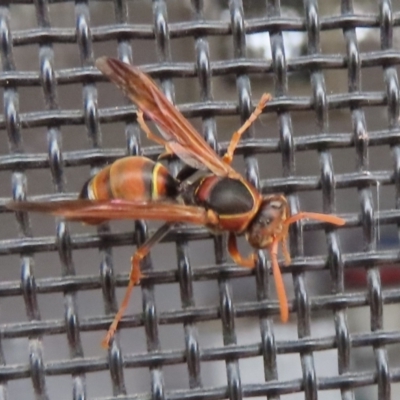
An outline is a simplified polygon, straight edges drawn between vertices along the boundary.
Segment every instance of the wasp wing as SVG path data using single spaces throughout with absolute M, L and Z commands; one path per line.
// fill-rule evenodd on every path
M 169 149 L 186 163 L 197 169 L 208 169 L 216 175 L 221 176 L 240 177 L 240 175 L 229 165 L 222 160 L 190 123 L 166 97 L 160 90 L 152 79 L 144 73 L 138 68 L 122 62 L 116 59 L 105 57 L 101 57 L 96 62 L 97 68 L 122 90 L 137 106 L 138 108 L 159 126 L 161 134 L 167 142 Z
M 47 213 L 57 216 L 61 216 L 72 221 L 80 221 L 91 224 L 97 224 L 105 221 L 114 220 L 137 219 L 158 220 L 168 222 L 185 222 L 200 225 L 205 225 L 208 221 L 207 211 L 201 207 L 181 205 L 181 204 L 162 202 L 138 202 L 127 200 L 121 200 L 117 199 L 102 201 L 79 199 L 77 200 L 71 200 L 48 202 L 35 202 L 25 201 L 11 202 L 6 205 L 7 208 L 16 211 L 29 211 Z

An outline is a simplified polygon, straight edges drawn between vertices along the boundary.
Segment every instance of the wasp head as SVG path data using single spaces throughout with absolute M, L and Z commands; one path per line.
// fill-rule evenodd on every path
M 260 209 L 247 229 L 246 236 L 249 243 L 252 247 L 260 249 L 269 247 L 274 241 L 284 239 L 287 234 L 287 226 L 285 223 L 290 214 L 288 204 L 286 198 L 281 195 L 264 196 Z

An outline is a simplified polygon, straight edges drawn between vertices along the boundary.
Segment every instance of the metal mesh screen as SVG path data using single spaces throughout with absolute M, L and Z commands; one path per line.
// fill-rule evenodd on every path
M 256 397 L 272 399 L 395 399 L 400 397 L 400 275 L 399 270 L 400 174 L 399 84 L 398 80 L 400 1 L 250 1 L 90 1 L 2 0 L 0 6 L 2 114 L 0 118 L 0 220 L 0 399 L 213 399 Z M 273 99 L 255 125 L 247 132 L 238 149 L 234 166 L 265 193 L 285 193 L 293 213 L 300 210 L 333 213 L 343 216 L 348 223 L 340 230 L 307 221 L 291 229 L 290 246 L 292 265 L 282 268 L 289 293 L 291 315 L 288 325 L 281 324 L 268 258 L 262 254 L 254 271 L 234 266 L 227 254 L 224 238 L 211 236 L 204 227 L 179 227 L 154 249 L 142 267 L 146 277 L 135 291 L 115 342 L 108 352 L 99 345 L 118 307 L 128 280 L 130 257 L 135 248 L 155 229 L 155 225 L 129 221 L 95 228 L 31 214 L 17 217 L 4 206 L 11 198 L 40 200 L 75 198 L 85 180 L 104 165 L 126 154 L 142 154 L 155 159 L 162 149 L 147 140 L 135 122 L 135 109 L 94 67 L 94 59 L 104 55 L 118 57 L 141 67 L 159 81 L 163 90 L 214 147 L 225 150 L 231 134 L 246 119 L 263 92 L 272 92 Z M 180 167 L 177 160 L 168 164 L 173 173 Z M 250 251 L 243 241 L 241 251 Z

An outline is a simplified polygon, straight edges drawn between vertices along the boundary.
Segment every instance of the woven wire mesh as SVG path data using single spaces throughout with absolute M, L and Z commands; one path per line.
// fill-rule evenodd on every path
M 398 66 L 400 62 L 399 44 L 400 1 L 345 1 L 338 2 L 250 1 L 209 2 L 195 1 L 75 1 L 0 1 L 2 114 L 0 118 L 1 221 L 0 228 L 1 281 L 0 286 L 0 399 L 126 399 L 130 398 L 236 400 L 246 397 L 298 399 L 397 399 L 400 392 L 400 294 L 399 259 L 400 151 Z M 15 215 L 4 207 L 11 198 L 41 200 L 75 198 L 83 182 L 104 165 L 126 154 L 143 154 L 155 160 L 162 149 L 147 141 L 136 124 L 135 109 L 94 67 L 95 58 L 105 55 L 117 57 L 139 66 L 159 80 L 161 88 L 202 133 L 210 145 L 224 152 L 232 132 L 246 119 L 263 92 L 271 92 L 274 97 L 258 122 L 248 131 L 239 146 L 234 166 L 265 193 L 285 193 L 293 213 L 302 210 L 336 213 L 346 218 L 347 226 L 338 229 L 307 222 L 292 228 L 290 237 L 291 265 L 282 269 L 289 291 L 291 318 L 287 325 L 281 324 L 268 258 L 261 253 L 255 270 L 237 267 L 228 259 L 224 237 L 214 237 L 203 227 L 182 226 L 173 230 L 142 265 L 146 276 L 136 289 L 111 350 L 103 350 L 99 344 L 118 308 L 128 280 L 130 254 L 155 228 L 144 221 L 102 225 L 96 229 L 36 215 Z M 179 168 L 178 160 L 168 163 L 174 174 Z

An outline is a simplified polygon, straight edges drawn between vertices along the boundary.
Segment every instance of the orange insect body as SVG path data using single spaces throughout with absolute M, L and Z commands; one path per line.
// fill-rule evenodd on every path
M 88 180 L 81 191 L 80 198 L 94 200 L 103 200 L 120 199 L 138 201 L 161 201 L 176 196 L 178 191 L 178 182 L 172 177 L 167 169 L 160 163 L 156 163 L 146 157 L 134 156 L 121 158 L 98 172 L 95 176 Z
M 270 99 L 270 95 L 264 94 L 250 118 L 234 133 L 226 154 L 221 158 L 210 148 L 201 136 L 167 99 L 152 80 L 137 68 L 111 58 L 102 58 L 96 61 L 96 66 L 138 106 L 138 122 L 148 137 L 164 147 L 167 154 L 175 154 L 191 168 L 209 170 L 205 175 L 192 182 L 182 177 L 173 178 L 165 167 L 144 157 L 125 157 L 104 168 L 85 184 L 78 200 L 42 203 L 30 202 L 13 202 L 7 205 L 12 210 L 46 212 L 62 216 L 70 220 L 95 224 L 114 219 L 144 219 L 165 221 L 164 225 L 134 253 L 129 283 L 125 296 L 102 344 L 108 347 L 127 306 L 132 289 L 141 280 L 140 262 L 149 252 L 152 246 L 163 238 L 173 224 L 183 222 L 206 226 L 213 232 L 229 232 L 228 249 L 236 264 L 251 268 L 255 266 L 255 258 L 253 254 L 246 258 L 241 257 L 237 247 L 236 235 L 244 234 L 251 246 L 257 249 L 267 249 L 271 256 L 273 275 L 277 289 L 282 321 L 288 321 L 289 310 L 284 286 L 278 262 L 278 247 L 281 243 L 286 263 L 290 262 L 286 241 L 289 225 L 301 219 L 310 218 L 336 225 L 342 225 L 346 222 L 337 216 L 304 212 L 291 216 L 287 201 L 283 195 L 262 196 L 245 178 L 230 166 L 235 149 L 242 135 L 255 120 Z M 153 120 L 160 129 L 161 136 L 151 132 L 143 118 L 143 114 Z

